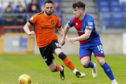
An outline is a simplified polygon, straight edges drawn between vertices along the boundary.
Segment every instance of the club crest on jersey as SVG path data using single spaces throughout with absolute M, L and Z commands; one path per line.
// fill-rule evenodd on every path
M 75 23 L 75 25 L 78 25 L 78 23 Z
M 52 19 L 51 24 L 54 24 L 54 21 Z
M 93 22 L 88 22 L 88 25 L 93 25 Z

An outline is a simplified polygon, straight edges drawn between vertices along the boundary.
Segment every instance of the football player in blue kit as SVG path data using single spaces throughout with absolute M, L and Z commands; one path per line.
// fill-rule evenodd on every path
M 79 50 L 80 60 L 82 64 L 85 68 L 92 68 L 92 74 L 94 78 L 97 77 L 96 63 L 92 63 L 91 60 L 91 55 L 93 52 L 98 62 L 101 66 L 108 77 L 111 81 L 112 84 L 118 84 L 114 77 L 113 73 L 110 67 L 105 61 L 104 57 L 104 53 L 101 41 L 100 42 L 100 37 L 98 33 L 97 33 L 95 29 L 95 25 L 94 20 L 92 16 L 86 13 L 85 12 L 85 4 L 83 2 L 79 1 L 74 3 L 73 2 L 73 6 L 72 4 L 74 10 L 73 12 L 75 16 L 75 17 L 70 20 L 66 25 L 64 29 L 63 39 L 62 37 L 61 41 L 61 45 L 64 45 L 65 41 L 66 35 L 69 29 L 70 28 L 74 26 L 77 31 L 78 35 L 79 35 L 78 37 L 70 38 L 69 37 L 69 41 L 73 42 L 78 41 L 80 42 L 80 48 Z

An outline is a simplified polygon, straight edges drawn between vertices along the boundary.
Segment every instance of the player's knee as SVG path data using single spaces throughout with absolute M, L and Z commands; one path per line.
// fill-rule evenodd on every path
M 98 61 L 99 64 L 102 65 L 106 62 L 103 61 Z
M 54 68 L 50 68 L 51 72 L 56 72 L 57 71 L 57 67 L 52 67 Z
M 57 66 L 53 63 L 52 62 L 49 66 L 50 71 L 52 72 L 56 72 L 57 68 Z
M 86 63 L 83 63 L 83 67 L 86 68 L 88 68 L 89 63 L 88 62 L 84 62 Z
M 62 61 L 63 60 L 67 57 L 62 51 L 59 55 L 59 57 Z
M 98 63 L 101 65 L 103 65 L 105 62 L 105 60 L 103 59 L 97 59 Z

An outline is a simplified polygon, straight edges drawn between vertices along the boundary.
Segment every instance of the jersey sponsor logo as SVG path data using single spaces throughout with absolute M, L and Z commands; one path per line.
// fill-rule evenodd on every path
M 41 29 L 50 29 L 51 31 L 52 27 L 41 27 Z
M 52 19 L 51 24 L 54 24 L 54 21 Z
M 93 22 L 88 22 L 88 25 L 93 25 Z

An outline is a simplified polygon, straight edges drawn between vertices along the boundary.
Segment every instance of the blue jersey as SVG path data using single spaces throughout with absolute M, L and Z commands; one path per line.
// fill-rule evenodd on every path
M 92 43 L 94 44 L 101 43 L 99 34 L 97 33 L 95 29 L 95 25 L 94 20 L 92 16 L 88 14 L 86 14 L 84 18 L 81 20 L 80 20 L 76 17 L 72 18 L 68 23 L 68 24 L 70 27 L 74 26 L 75 27 L 77 31 L 79 36 L 85 33 L 85 29 L 93 30 L 92 31 L 92 32 L 89 38 L 89 39 L 81 41 L 80 40 L 80 44 L 89 43 L 93 44 Z
M 99 34 L 96 32 L 95 27 L 94 19 L 88 14 L 86 14 L 84 18 L 81 20 L 80 20 L 76 17 L 72 18 L 68 23 L 68 24 L 70 27 L 74 26 L 75 27 L 77 31 L 79 36 L 80 36 L 85 33 L 85 29 L 93 30 L 92 31 L 90 37 L 86 40 L 80 41 L 80 48 L 79 52 L 80 56 L 80 59 L 86 56 L 91 56 L 92 52 L 93 52 L 95 56 L 99 56 L 104 57 L 104 52 L 102 47 L 102 43 L 101 43 Z

